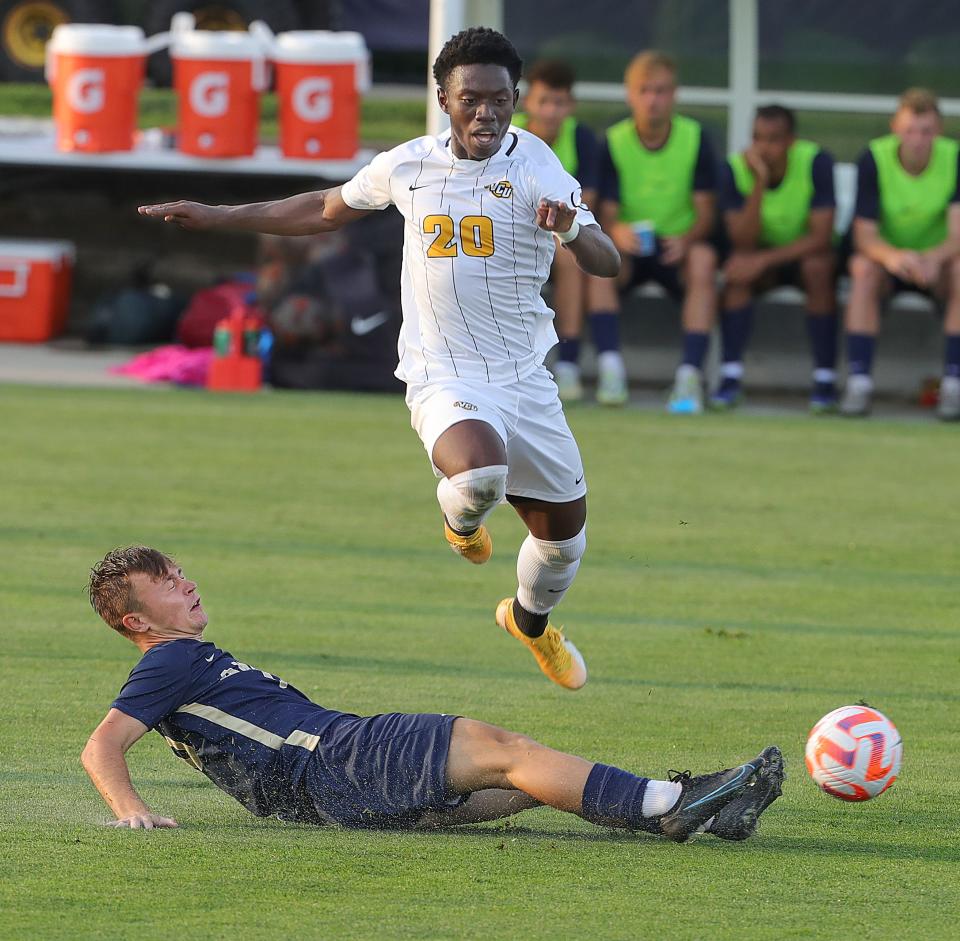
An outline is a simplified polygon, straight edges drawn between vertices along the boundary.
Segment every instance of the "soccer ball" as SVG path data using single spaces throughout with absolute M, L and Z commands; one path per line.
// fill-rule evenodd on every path
M 893 784 L 899 772 L 902 756 L 902 739 L 896 727 L 880 712 L 867 706 L 854 705 L 837 708 L 819 720 L 810 732 L 805 749 L 806 766 L 815 783 L 827 794 L 846 801 L 864 801 L 878 796 Z

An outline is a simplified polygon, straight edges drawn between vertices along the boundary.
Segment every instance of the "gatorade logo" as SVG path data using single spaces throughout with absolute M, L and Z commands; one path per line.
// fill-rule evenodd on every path
M 301 120 L 309 122 L 317 122 L 329 120 L 332 112 L 332 82 L 329 78 L 319 77 L 311 77 L 303 80 L 295 86 L 292 96 L 292 103 L 294 111 Z
M 102 69 L 92 68 L 78 70 L 70 76 L 67 86 L 67 99 L 72 109 L 83 114 L 91 114 L 103 110 L 105 102 L 105 75 Z
M 205 72 L 198 75 L 191 84 L 189 94 L 190 105 L 193 111 L 201 117 L 210 118 L 216 118 L 221 117 L 227 113 L 229 105 L 229 75 L 224 72 Z

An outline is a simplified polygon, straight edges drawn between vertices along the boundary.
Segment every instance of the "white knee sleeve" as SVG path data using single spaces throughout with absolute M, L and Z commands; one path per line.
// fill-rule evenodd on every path
M 572 583 L 586 548 L 586 532 L 584 527 L 574 538 L 563 541 L 545 541 L 528 534 L 521 547 L 517 564 L 518 585 L 517 600 L 524 609 L 534 614 L 546 614 L 558 604 Z
M 448 478 L 441 478 L 437 488 L 437 497 L 447 522 L 451 528 L 460 533 L 470 533 L 477 529 L 491 510 L 495 508 L 505 495 L 508 469 L 506 465 L 491 465 L 469 470 Z

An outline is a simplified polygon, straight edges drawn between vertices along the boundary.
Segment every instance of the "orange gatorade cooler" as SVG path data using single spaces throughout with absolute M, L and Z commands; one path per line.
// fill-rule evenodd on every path
M 72 243 L 58 241 L 19 240 L 15 241 L 0 241 L 0 341 L 15 342 L 33 342 L 44 341 L 63 331 L 69 310 L 70 290 L 75 252 Z
M 276 85 L 279 102 L 281 151 L 285 157 L 336 159 L 353 159 L 358 149 L 358 134 L 360 115 L 360 93 L 369 88 L 369 57 L 362 35 L 356 32 L 294 31 L 278 35 L 271 46 L 271 55 L 276 67 Z
M 171 55 L 174 66 L 174 84 L 178 97 L 178 129 L 179 149 L 186 154 L 211 157 L 251 156 L 256 149 L 259 112 L 259 96 L 267 84 L 266 63 L 260 44 L 248 33 L 228 31 L 200 31 L 173 32 Z
M 63 24 L 55 28 L 47 47 L 46 78 L 52 89 L 57 148 L 62 151 L 98 152 L 130 150 L 133 146 L 136 124 L 138 95 L 143 81 L 146 56 L 165 43 L 165 37 L 153 37 L 148 42 L 139 27 L 90 24 Z

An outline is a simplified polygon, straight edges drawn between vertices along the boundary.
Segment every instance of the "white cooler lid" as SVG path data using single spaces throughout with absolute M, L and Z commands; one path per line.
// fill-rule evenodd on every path
M 0 258 L 9 259 L 20 259 L 44 261 L 58 261 L 66 259 L 72 262 L 75 257 L 75 245 L 68 241 L 29 239 L 18 239 L 16 240 L 0 240 Z
M 291 31 L 277 35 L 270 54 L 275 62 L 312 64 L 354 62 L 367 62 L 368 52 L 362 33 L 347 31 L 340 32 L 320 30 L 314 31 Z
M 71 23 L 55 26 L 47 50 L 47 55 L 62 54 L 121 57 L 146 54 L 144 31 L 136 26 L 118 26 L 103 24 L 82 24 Z
M 257 40 L 247 32 L 235 31 L 222 31 L 192 30 L 174 33 L 170 53 L 172 57 L 184 59 L 250 61 L 263 59 L 263 50 Z

